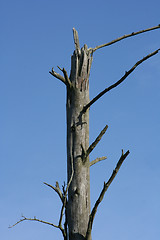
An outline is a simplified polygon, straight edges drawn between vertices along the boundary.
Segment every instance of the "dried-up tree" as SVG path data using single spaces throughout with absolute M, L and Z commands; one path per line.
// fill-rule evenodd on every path
M 154 27 L 122 36 L 108 43 L 92 48 L 88 48 L 86 44 L 81 48 L 80 47 L 78 35 L 77 31 L 73 27 L 73 33 L 75 48 L 75 50 L 71 58 L 71 69 L 70 76 L 68 76 L 67 71 L 63 68 L 58 67 L 62 73 L 62 75 L 54 71 L 52 67 L 50 74 L 61 81 L 66 85 L 67 95 L 67 101 L 66 105 L 67 115 L 67 173 L 68 177 L 67 181 L 67 185 L 62 187 L 62 192 L 57 181 L 55 187 L 47 183 L 44 183 L 53 189 L 58 195 L 62 203 L 58 225 L 35 218 L 28 218 L 24 216 L 15 224 L 13 226 L 25 220 L 36 221 L 52 226 L 61 230 L 64 240 L 91 240 L 91 232 L 94 219 L 97 209 L 103 198 L 105 193 L 115 177 L 125 159 L 129 153 L 129 149 L 125 154 L 123 151 L 119 160 L 111 176 L 107 182 L 104 182 L 104 186 L 92 210 L 90 208 L 90 167 L 94 164 L 107 158 L 105 157 L 100 157 L 92 161 L 89 160 L 89 156 L 101 139 L 108 127 L 107 124 L 103 129 L 93 143 L 89 146 L 89 108 L 100 98 L 105 94 L 120 84 L 142 63 L 159 52 L 159 48 L 138 61 L 116 82 L 112 85 L 106 88 L 90 101 L 89 96 L 89 76 L 94 52 L 101 48 L 111 45 L 126 38 L 132 37 L 142 33 L 160 28 L 160 25 Z

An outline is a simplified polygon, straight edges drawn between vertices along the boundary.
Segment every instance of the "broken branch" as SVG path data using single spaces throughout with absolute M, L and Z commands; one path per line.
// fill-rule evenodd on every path
M 144 62 L 146 60 L 155 55 L 159 52 L 160 49 L 157 49 L 157 50 L 149 54 L 145 57 L 137 62 L 129 71 L 126 71 L 122 78 L 112 85 L 105 89 L 101 92 L 94 98 L 85 106 L 84 107 L 82 112 L 84 112 L 82 113 L 86 112 L 87 109 L 94 103 L 106 93 L 108 92 L 122 83 L 128 76 L 129 75 L 135 70 L 137 66 Z
M 100 133 L 93 143 L 91 144 L 86 152 L 85 158 L 86 157 L 90 156 L 89 155 L 93 150 L 99 142 L 100 141 L 102 137 L 105 133 L 108 128 L 108 125 L 106 125 L 102 131 Z
M 86 236 L 86 238 L 84 239 L 88 240 L 91 234 L 92 227 L 95 215 L 97 211 L 99 205 L 103 199 L 104 196 L 110 185 L 114 179 L 118 172 L 122 164 L 128 155 L 129 154 L 129 150 L 124 154 L 123 155 L 123 151 L 122 149 L 122 154 L 117 164 L 115 169 L 114 169 L 112 174 L 108 181 L 106 182 L 108 183 L 104 182 L 104 186 L 93 208 L 89 218 L 88 226 Z
M 107 159 L 107 157 L 101 157 L 97 158 L 94 160 L 90 162 L 90 166 L 91 166 L 97 163 L 98 162 L 102 161 L 103 160 Z
M 125 35 L 120 37 L 105 44 L 100 45 L 95 47 L 96 48 L 91 48 L 88 50 L 93 52 L 92 53 L 96 51 L 98 49 L 111 45 L 126 38 L 127 38 L 143 33 L 154 30 L 160 28 L 160 24 L 158 25 L 154 27 L 153 27 L 143 30 L 137 32 L 133 32 L 130 34 Z

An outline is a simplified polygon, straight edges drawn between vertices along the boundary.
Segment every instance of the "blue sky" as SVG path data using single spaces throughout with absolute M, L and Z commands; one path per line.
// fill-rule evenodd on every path
M 7 227 L 19 220 L 22 214 L 28 217 L 36 217 L 57 224 L 59 215 L 60 202 L 55 193 L 50 189 L 43 185 L 44 181 L 54 185 L 57 180 L 61 186 L 66 179 L 66 121 L 65 106 L 66 94 L 64 85 L 48 73 L 53 66 L 58 71 L 56 66 L 64 67 L 69 74 L 70 68 L 70 58 L 74 50 L 72 28 L 74 27 L 78 30 L 81 47 L 85 43 L 90 47 L 94 47 L 128 33 L 158 25 L 160 21 L 159 13 L 160 5 L 159 0 L 147 1 L 102 1 L 70 1 L 32 0 L 22 1 L 0 0 L 0 26 L 1 30 L 0 47 L 1 56 L 0 61 L 0 110 L 1 114 L 0 123 L 0 157 L 1 161 L 0 176 L 0 224 L 1 240 L 34 239 L 43 240 L 62 239 L 61 233 L 57 230 L 39 223 L 27 222 L 22 223 L 11 229 Z M 159 239 L 160 233 L 159 223 L 160 209 L 160 161 L 159 157 L 160 139 L 160 113 L 159 109 L 160 95 L 160 54 L 141 64 L 126 81 L 118 87 L 107 94 L 91 107 L 90 114 L 90 141 L 92 142 L 105 125 L 109 125 L 107 133 L 91 155 L 91 160 L 103 156 L 107 156 L 107 160 L 96 165 L 91 168 L 91 195 L 92 207 L 103 186 L 103 182 L 107 181 L 121 154 L 121 149 L 130 150 L 130 154 L 124 164 L 118 175 L 108 191 L 96 215 L 92 233 L 93 239 L 128 240 L 142 240 Z M 140 59 L 144 56 L 160 47 L 160 30 L 156 30 L 123 41 L 95 52 L 90 77 L 90 99 L 102 90 L 116 81 Z

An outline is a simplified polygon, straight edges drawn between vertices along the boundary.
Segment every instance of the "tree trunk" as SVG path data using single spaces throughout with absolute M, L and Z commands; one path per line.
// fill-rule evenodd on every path
M 100 45 L 94 48 L 87 48 L 87 44 L 80 50 L 78 35 L 77 31 L 73 27 L 75 50 L 71 59 L 71 68 L 70 79 L 65 69 L 58 68 L 63 72 L 64 77 L 58 73 L 55 72 L 53 68 L 50 74 L 57 78 L 65 84 L 67 88 L 67 102 L 66 106 L 67 110 L 67 181 L 67 188 L 64 187 L 62 192 L 57 181 L 55 186 L 45 183 L 45 184 L 53 189 L 59 196 L 62 203 L 62 206 L 58 225 L 36 218 L 27 218 L 24 216 L 18 221 L 12 227 L 24 221 L 35 221 L 43 223 L 59 229 L 62 233 L 64 240 L 91 240 L 91 233 L 94 219 L 99 205 L 102 201 L 107 190 L 117 174 L 124 161 L 129 153 L 129 149 L 125 154 L 122 149 L 121 157 L 107 182 L 105 182 L 102 190 L 91 212 L 90 209 L 90 166 L 102 160 L 106 159 L 106 157 L 97 158 L 90 162 L 89 159 L 89 155 L 99 142 L 109 126 L 106 125 L 97 137 L 89 147 L 89 108 L 99 99 L 105 94 L 119 85 L 142 63 L 159 52 L 160 48 L 149 54 L 138 61 L 116 82 L 102 91 L 89 102 L 89 77 L 93 54 L 97 50 L 115 43 L 123 39 L 134 36 L 138 34 L 153 30 L 160 28 L 160 25 L 126 35 L 125 35 L 105 44 Z M 62 226 L 62 222 L 64 214 L 65 209 L 65 218 L 64 229 Z
M 72 175 L 72 169 L 74 172 L 73 177 L 69 189 L 68 194 L 67 215 L 67 219 L 69 234 L 69 240 L 84 240 L 86 235 L 90 211 L 90 175 L 89 156 L 86 156 L 86 151 L 89 146 L 89 110 L 82 114 L 83 107 L 89 102 L 89 75 L 92 59 L 92 58 L 88 52 L 86 44 L 80 51 L 79 46 L 75 50 L 71 59 L 71 71 L 70 75 L 71 87 L 67 87 L 67 154 L 67 163 L 68 183 Z

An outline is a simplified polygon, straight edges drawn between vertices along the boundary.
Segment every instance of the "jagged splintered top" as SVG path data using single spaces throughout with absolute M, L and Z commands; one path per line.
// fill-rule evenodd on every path
M 73 35 L 75 47 L 75 48 L 78 52 L 80 50 L 80 46 L 79 41 L 78 33 L 74 27 L 73 29 Z

